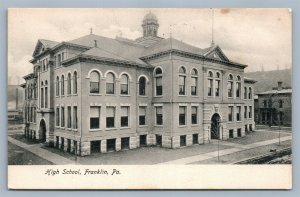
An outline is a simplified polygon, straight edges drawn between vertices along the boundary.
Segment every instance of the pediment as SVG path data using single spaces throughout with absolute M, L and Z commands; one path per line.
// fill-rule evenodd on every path
M 219 60 L 224 61 L 228 61 L 229 63 L 229 59 L 227 57 L 223 52 L 219 46 L 216 46 L 212 48 L 205 54 L 205 56 L 210 58 Z
M 36 45 L 33 55 L 33 57 L 38 55 L 44 51 L 46 50 L 46 46 L 39 40 Z

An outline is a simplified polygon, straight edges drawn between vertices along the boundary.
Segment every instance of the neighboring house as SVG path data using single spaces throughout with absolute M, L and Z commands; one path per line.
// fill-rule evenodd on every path
M 257 114 L 256 117 L 256 124 L 266 125 L 271 126 L 291 126 L 292 124 L 292 89 L 288 87 L 282 87 L 282 82 L 278 82 L 278 86 L 273 88 L 274 89 L 264 92 L 258 93 L 257 95 L 257 99 L 255 99 L 255 110 Z
M 214 139 L 224 140 L 244 136 L 246 131 L 251 131 L 255 127 L 253 114 L 254 110 L 253 87 L 255 81 L 244 77 L 245 65 L 230 61 L 218 46 L 213 44 L 209 47 L 204 49 L 198 48 L 173 38 L 162 38 L 157 36 L 159 24 L 155 14 L 149 13 L 144 18 L 142 26 L 143 30 L 143 37 L 133 40 L 119 38 L 113 39 L 91 34 L 66 42 L 57 42 L 45 40 L 38 40 L 31 62 L 34 72 L 24 77 L 26 84 L 24 85 L 26 98 L 25 112 L 27 125 L 25 131 L 27 137 L 34 138 L 66 151 L 71 152 L 77 151 L 80 156 L 88 155 L 94 152 L 108 152 L 136 148 L 141 146 L 154 145 L 170 148 L 175 148 L 208 143 Z

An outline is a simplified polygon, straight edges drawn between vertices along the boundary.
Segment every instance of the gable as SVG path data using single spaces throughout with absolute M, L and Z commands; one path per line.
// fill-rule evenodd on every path
M 36 45 L 33 55 L 33 57 L 38 55 L 44 51 L 46 50 L 46 46 L 39 40 Z
M 212 47 L 205 55 L 205 57 L 206 57 L 219 60 L 224 61 L 230 62 L 229 61 L 229 60 L 223 52 L 219 46 L 214 46 L 216 47 Z

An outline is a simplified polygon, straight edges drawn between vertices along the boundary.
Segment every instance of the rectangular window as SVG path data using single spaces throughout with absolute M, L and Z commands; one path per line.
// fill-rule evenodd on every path
M 192 77 L 191 80 L 191 95 L 197 95 L 197 78 L 196 77 Z
M 252 106 L 249 106 L 249 118 L 252 118 Z
M 48 87 L 45 87 L 45 108 L 48 108 Z
M 99 82 L 90 82 L 90 93 L 100 93 Z
M 114 94 L 114 83 L 106 83 L 106 94 Z
M 212 96 L 213 80 L 212 79 L 208 79 L 208 96 Z
M 198 134 L 193 134 L 193 144 L 198 144 L 199 143 L 198 140 L 199 142 L 198 138 Z
M 160 107 L 156 107 L 156 125 L 163 125 L 163 107 L 159 106 Z
M 90 109 L 90 129 L 99 129 L 100 127 L 100 107 L 98 106 L 91 106 Z
M 121 110 L 121 127 L 128 127 L 129 125 L 129 107 L 125 106 L 124 108 L 122 105 Z
M 197 115 L 197 111 L 198 111 L 196 106 L 192 106 L 191 109 L 191 122 L 192 124 L 196 124 L 198 123 L 197 119 L 198 121 Z
M 179 125 L 186 125 L 186 107 L 184 106 L 180 106 L 179 109 Z
M 71 106 L 68 106 L 67 109 L 67 128 L 71 128 L 71 118 L 72 120 L 71 113 Z
M 114 128 L 115 126 L 115 107 L 107 107 L 106 110 L 106 127 L 109 128 Z
M 229 138 L 234 138 L 234 131 L 235 130 L 231 129 L 229 131 Z
M 233 121 L 233 106 L 229 106 L 228 109 L 228 121 Z
M 179 95 L 185 95 L 185 76 L 179 76 Z
M 244 106 L 244 118 L 247 118 L 247 106 Z
M 241 121 L 241 106 L 237 106 L 236 119 L 237 121 Z
M 34 107 L 34 123 L 36 123 L 36 115 L 37 111 L 36 113 L 36 107 Z
M 60 126 L 60 111 L 58 106 L 56 109 L 56 126 Z
M 220 96 L 220 80 L 216 80 L 215 83 L 215 96 L 218 97 Z
M 64 107 L 61 107 L 61 127 L 65 127 L 65 118 Z
M 161 96 L 163 94 L 162 83 L 162 77 L 156 77 L 156 96 Z
M 236 84 L 236 97 L 239 98 L 240 96 L 241 84 L 242 83 L 238 82 Z
M 41 108 L 44 108 L 44 90 L 45 89 L 41 88 Z
M 232 83 L 231 81 L 227 83 L 228 95 L 228 97 L 233 97 L 232 91 L 233 85 L 233 81 Z
M 58 54 L 57 59 L 57 66 L 59 67 L 61 64 L 61 54 Z
M 73 109 L 73 129 L 77 129 L 78 127 L 78 119 L 77 110 L 77 106 L 74 106 Z
M 139 107 L 139 125 L 146 125 L 146 107 Z

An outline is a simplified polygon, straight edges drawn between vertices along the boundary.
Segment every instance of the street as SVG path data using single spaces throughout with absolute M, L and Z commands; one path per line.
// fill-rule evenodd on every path
M 232 164 L 245 159 L 265 154 L 270 152 L 270 150 L 280 150 L 286 148 L 291 147 L 291 131 L 287 130 L 280 131 L 280 146 L 279 143 L 279 134 L 278 130 L 260 129 L 241 138 L 230 139 L 226 141 L 219 141 L 219 152 L 218 149 L 218 141 L 214 140 L 207 144 L 195 145 L 177 149 L 170 149 L 153 146 L 151 147 L 143 147 L 135 149 L 105 154 L 98 153 L 83 157 L 79 157 L 75 163 L 75 156 L 57 149 L 49 147 L 44 144 L 40 144 L 24 138 L 24 137 L 21 131 L 17 132 L 17 130 L 9 131 L 8 143 L 9 149 L 9 165 L 45 165 L 58 164 L 63 165 L 67 164 L 98 165 L 127 165 L 180 164 Z

